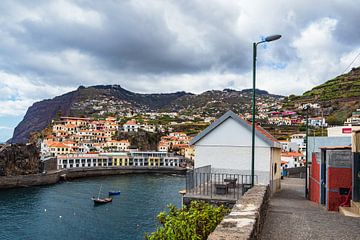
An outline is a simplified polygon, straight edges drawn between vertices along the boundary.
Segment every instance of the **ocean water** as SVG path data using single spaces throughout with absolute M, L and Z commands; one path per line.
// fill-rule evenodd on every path
M 70 239 L 144 239 L 144 233 L 154 231 L 158 225 L 156 217 L 159 212 L 166 210 L 166 206 L 170 203 L 180 207 L 181 203 L 181 197 L 178 192 L 185 187 L 185 180 L 184 176 L 160 175 L 138 175 L 134 174 L 81 179 L 48 186 L 34 187 L 4 190 L 0 190 L 0 239 L 30 240 L 35 239 L 63 240 Z M 113 197 L 113 202 L 103 205 L 95 206 L 90 198 L 97 195 L 102 184 L 102 196 L 107 196 L 108 190 L 120 190 L 122 195 Z

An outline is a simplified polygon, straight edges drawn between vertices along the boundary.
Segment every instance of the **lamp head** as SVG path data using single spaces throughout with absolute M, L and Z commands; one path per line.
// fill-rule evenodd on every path
M 267 42 L 273 41 L 277 40 L 281 38 L 281 35 L 272 35 L 265 38 L 266 43 Z

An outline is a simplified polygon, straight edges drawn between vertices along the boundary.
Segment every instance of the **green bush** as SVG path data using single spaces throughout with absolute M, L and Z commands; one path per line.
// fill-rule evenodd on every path
M 149 235 L 146 234 L 146 239 L 151 240 L 200 240 L 207 239 L 207 237 L 216 227 L 220 223 L 224 216 L 229 213 L 229 209 L 223 206 L 217 207 L 204 202 L 192 201 L 189 208 L 185 207 L 182 209 L 178 209 L 173 205 L 168 205 L 169 213 L 161 212 L 157 217 L 158 221 L 164 226 L 157 228 L 157 230 Z

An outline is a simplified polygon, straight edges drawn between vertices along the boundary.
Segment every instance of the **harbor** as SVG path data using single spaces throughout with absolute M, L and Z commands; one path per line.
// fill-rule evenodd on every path
M 155 230 L 157 226 L 156 217 L 159 212 L 166 210 L 166 206 L 171 203 L 178 207 L 181 207 L 181 199 L 178 192 L 185 187 L 185 177 L 177 175 L 140 174 L 107 176 L 77 179 L 53 185 L 14 189 L 0 190 L 0 212 L 1 234 L 3 239 L 51 239 L 78 239 L 144 239 L 144 234 Z M 121 194 L 117 196 L 112 196 L 112 202 L 104 205 L 95 206 L 91 198 L 97 195 L 102 184 L 102 197 L 107 197 L 110 190 L 117 189 L 121 190 Z

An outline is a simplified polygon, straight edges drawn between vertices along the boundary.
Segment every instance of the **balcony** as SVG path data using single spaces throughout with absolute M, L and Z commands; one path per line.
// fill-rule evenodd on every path
M 239 199 L 247 190 L 251 188 L 251 175 L 247 175 L 230 173 L 222 173 L 212 172 L 211 165 L 203 167 L 188 171 L 186 175 L 186 189 L 183 193 L 183 199 L 185 204 L 189 201 L 194 200 L 198 200 L 220 202 L 228 202 L 233 203 Z M 258 176 L 255 176 L 255 185 L 258 181 Z

